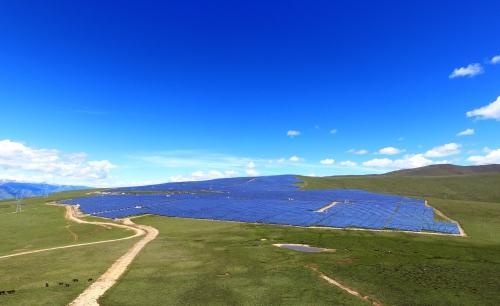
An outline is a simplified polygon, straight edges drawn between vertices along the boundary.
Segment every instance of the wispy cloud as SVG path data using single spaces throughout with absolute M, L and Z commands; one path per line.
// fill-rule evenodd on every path
M 297 130 L 291 130 L 287 131 L 287 136 L 291 138 L 297 137 L 301 135 L 301 132 Z
M 378 158 L 363 162 L 363 166 L 368 167 L 385 169 L 386 170 L 404 169 L 415 168 L 430 165 L 434 163 L 433 161 L 427 158 L 422 154 L 417 154 L 413 155 L 408 155 L 403 158 L 394 160 L 387 158 Z
M 471 136 L 475 134 L 475 130 L 470 128 L 466 129 L 458 133 L 457 134 L 458 137 L 469 136 Z
M 292 156 L 289 158 L 289 161 L 294 162 L 299 162 L 303 160 L 304 159 L 296 155 Z
M 198 181 L 215 179 L 233 177 L 238 175 L 238 173 L 234 171 L 228 170 L 230 171 L 225 171 L 223 172 L 215 170 L 210 170 L 212 171 L 196 171 L 188 175 L 174 175 L 169 177 L 169 182 L 177 182 L 194 181 Z
M 460 67 L 453 70 L 453 71 L 449 76 L 450 79 L 462 77 L 473 77 L 477 75 L 482 74 L 484 71 L 483 67 L 478 63 L 474 63 L 464 67 Z
M 192 150 L 175 150 L 169 151 L 159 152 L 137 156 L 132 156 L 132 158 L 136 159 L 159 166 L 167 168 L 205 168 L 212 169 L 238 167 L 244 167 L 253 159 L 245 157 L 238 157 L 204 151 Z
M 467 117 L 474 117 L 480 119 L 492 119 L 499 120 L 500 122 L 500 96 L 498 96 L 497 99 L 488 105 L 485 106 L 477 109 L 475 109 L 466 113 Z
M 379 150 L 378 153 L 384 155 L 396 155 L 401 153 L 405 151 L 394 147 L 384 147 Z
M 334 135 L 338 133 L 338 130 L 336 129 L 331 129 L 330 132 L 330 134 Z
M 363 149 L 358 149 L 360 150 L 355 149 L 351 149 L 346 152 L 358 155 L 364 155 L 370 153 L 367 150 Z
M 490 61 L 491 64 L 496 64 L 500 63 L 500 55 L 495 55 L 497 56 L 493 56 Z
M 353 167 L 357 166 L 357 163 L 349 160 L 345 161 L 340 162 L 340 165 L 346 167 Z
M 445 157 L 458 154 L 461 152 L 460 147 L 461 149 L 461 145 L 456 143 L 449 143 L 447 144 L 443 144 L 445 145 L 435 147 L 425 153 L 425 156 L 431 158 L 436 158 Z
M 320 164 L 325 165 L 333 165 L 335 162 L 335 160 L 330 158 L 327 158 L 322 160 L 321 159 Z

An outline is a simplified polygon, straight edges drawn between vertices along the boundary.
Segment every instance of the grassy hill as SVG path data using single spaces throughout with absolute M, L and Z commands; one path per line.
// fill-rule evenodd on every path
M 314 177 L 300 177 L 304 182 L 303 187 L 307 189 L 326 189 L 330 188 L 351 189 L 361 189 L 376 192 L 388 193 L 419 197 L 431 197 L 444 199 L 467 200 L 477 201 L 496 202 L 500 203 L 500 173 L 498 174 L 468 174 L 458 175 L 436 176 L 400 175 L 350 176 L 324 177 L 322 178 Z
M 387 173 L 385 176 L 449 176 L 462 175 L 485 174 L 500 174 L 500 164 L 473 166 L 461 166 L 449 164 L 440 164 L 438 165 L 433 165 L 417 168 L 400 170 Z

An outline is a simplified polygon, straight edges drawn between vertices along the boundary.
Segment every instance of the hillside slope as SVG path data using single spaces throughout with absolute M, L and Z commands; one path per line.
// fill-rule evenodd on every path
M 461 166 L 449 164 L 440 164 L 438 165 L 433 165 L 417 168 L 411 169 L 407 169 L 395 171 L 384 174 L 386 176 L 446 176 L 461 175 L 484 174 L 500 174 L 500 164 L 485 165 L 475 166 Z
M 304 189 L 327 189 L 331 188 L 350 189 L 361 189 L 374 192 L 388 193 L 420 197 L 431 197 L 445 199 L 467 200 L 493 202 L 500 203 L 500 174 L 473 174 L 469 175 L 427 176 L 420 176 L 412 175 L 408 176 L 398 175 L 351 176 L 322 177 L 300 177 L 304 182 Z

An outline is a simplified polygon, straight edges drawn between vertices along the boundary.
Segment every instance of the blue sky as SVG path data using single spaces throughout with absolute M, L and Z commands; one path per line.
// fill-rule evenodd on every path
M 0 179 L 10 179 L 108 186 L 233 176 L 279 174 L 287 173 L 323 175 L 375 173 L 442 162 L 469 164 L 500 163 L 500 56 L 500 25 L 498 1 L 312 1 L 252 1 L 247 3 L 222 1 L 11 1 L 0 3 Z

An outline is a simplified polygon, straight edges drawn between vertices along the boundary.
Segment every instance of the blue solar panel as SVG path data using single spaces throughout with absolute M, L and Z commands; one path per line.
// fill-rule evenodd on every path
M 423 231 L 453 234 L 459 234 L 458 226 L 452 222 L 434 221 L 434 211 L 421 200 L 393 195 L 380 194 L 359 190 L 336 189 L 332 190 L 299 190 L 297 184 L 301 182 L 294 176 L 273 176 L 271 177 L 239 178 L 223 179 L 199 182 L 188 182 L 116 189 L 113 194 L 101 195 L 63 201 L 64 204 L 79 205 L 81 210 L 88 214 L 109 218 L 120 218 L 144 214 L 153 214 L 165 216 L 247 222 L 251 222 L 300 226 L 316 226 L 346 228 L 388 229 L 418 232 Z M 156 194 L 132 194 L 127 192 L 139 190 L 144 191 L 163 192 Z M 336 201 L 335 205 L 322 212 L 316 211 Z

